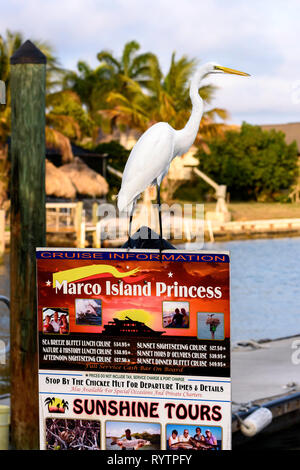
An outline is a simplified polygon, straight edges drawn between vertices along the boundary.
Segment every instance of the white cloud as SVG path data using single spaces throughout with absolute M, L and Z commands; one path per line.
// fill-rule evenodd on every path
M 300 12 L 300 4 L 298 0 L 269 0 L 248 2 L 244 0 L 208 0 L 204 2 L 197 0 L 152 0 L 56 0 L 12 0 L 1 7 L 0 30 L 2 35 L 6 29 L 23 31 L 25 38 L 48 40 L 54 47 L 64 67 L 75 68 L 77 60 L 84 59 L 92 65 L 97 65 L 96 54 L 102 49 L 110 49 L 119 55 L 125 42 L 132 39 L 138 40 L 144 50 L 151 50 L 159 56 L 163 69 L 167 69 L 172 52 L 176 49 L 178 57 L 182 54 L 198 58 L 202 61 L 214 60 L 222 64 L 247 71 L 254 76 L 247 81 L 237 78 L 220 77 L 216 81 L 222 88 L 217 93 L 213 104 L 219 107 L 226 107 L 232 115 L 232 121 L 250 118 L 267 121 L 274 113 L 274 121 L 285 120 L 292 116 L 300 120 L 299 105 L 292 101 L 291 88 L 294 82 L 300 79 L 300 62 L 297 58 L 300 39 L 298 24 Z
M 217 77 L 213 77 L 212 80 L 219 88 L 216 93 L 212 106 L 217 106 L 230 110 L 231 117 L 230 122 L 234 121 L 233 117 L 239 115 L 244 115 L 247 120 L 247 113 L 252 116 L 249 122 L 258 123 L 262 123 L 262 118 L 265 113 L 267 120 L 264 122 L 276 122 L 286 120 L 285 116 L 294 116 L 300 120 L 300 82 L 291 78 L 264 75 L 256 77 L 244 78 L 236 76 L 231 77 L 227 76 Z M 253 118 L 257 113 L 257 119 Z

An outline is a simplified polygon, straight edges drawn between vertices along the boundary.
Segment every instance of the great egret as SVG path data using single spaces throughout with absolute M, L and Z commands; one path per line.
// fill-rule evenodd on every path
M 225 73 L 245 76 L 249 76 L 249 74 L 232 69 L 210 62 L 199 68 L 193 76 L 191 80 L 189 93 L 192 104 L 192 110 L 190 118 L 184 128 L 180 130 L 175 130 L 167 122 L 160 122 L 155 124 L 145 131 L 134 146 L 128 158 L 123 174 L 121 188 L 118 195 L 118 208 L 120 212 L 127 210 L 130 214 L 128 246 L 131 247 L 131 227 L 134 208 L 136 202 L 140 194 L 150 185 L 157 185 L 157 200 L 159 212 L 160 239 L 162 248 L 162 228 L 160 194 L 160 186 L 163 179 L 167 172 L 172 161 L 175 157 L 186 153 L 193 143 L 197 135 L 203 112 L 203 101 L 199 94 L 200 85 L 203 78 L 212 73 Z

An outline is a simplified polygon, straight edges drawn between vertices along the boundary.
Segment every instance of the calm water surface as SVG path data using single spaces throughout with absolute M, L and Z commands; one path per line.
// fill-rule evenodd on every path
M 300 268 L 300 238 L 282 238 L 276 239 L 231 241 L 222 243 L 206 244 L 205 249 L 220 250 L 230 250 L 231 264 L 231 337 L 233 342 L 241 340 L 271 338 L 271 339 L 300 333 L 300 301 L 299 290 Z M 196 249 L 196 244 L 188 244 L 186 248 Z
M 0 262 L 0 295 L 5 295 L 3 296 L 10 297 L 9 274 L 9 253 L 6 253 L 4 257 L 4 262 L 2 265 Z M 7 308 L 4 303 L 0 302 L 0 340 L 4 340 L 6 343 L 9 336 L 9 312 Z

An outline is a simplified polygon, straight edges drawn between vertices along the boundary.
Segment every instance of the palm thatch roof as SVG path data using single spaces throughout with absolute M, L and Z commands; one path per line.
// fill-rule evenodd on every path
M 65 163 L 71 162 L 73 160 L 73 156 L 72 147 L 69 139 L 60 132 L 46 125 L 45 133 L 47 148 L 54 149 L 62 155 L 62 162 Z
M 72 182 L 68 176 L 53 164 L 50 161 L 46 160 L 46 192 L 47 196 L 52 196 L 64 198 L 69 198 L 71 199 L 76 197 L 76 190 Z
M 109 187 L 107 182 L 104 177 L 87 166 L 79 157 L 75 157 L 73 161 L 60 167 L 60 171 L 64 173 L 72 182 L 76 189 L 77 193 L 93 197 L 99 197 L 104 196 L 108 193 Z

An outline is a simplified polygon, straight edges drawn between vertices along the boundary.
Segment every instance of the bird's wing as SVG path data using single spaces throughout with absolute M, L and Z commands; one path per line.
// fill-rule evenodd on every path
M 135 199 L 151 184 L 166 173 L 173 158 L 174 142 L 174 129 L 166 123 L 157 123 L 150 128 L 142 135 L 133 148 L 128 159 L 123 173 L 121 189 L 118 196 L 118 207 L 120 211 L 128 208 Z

